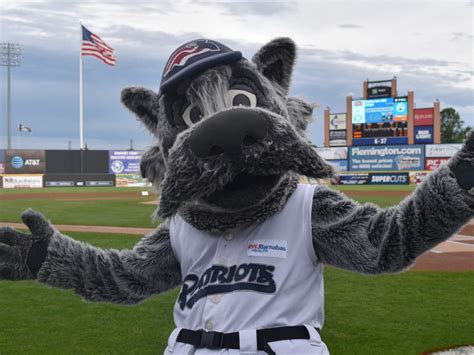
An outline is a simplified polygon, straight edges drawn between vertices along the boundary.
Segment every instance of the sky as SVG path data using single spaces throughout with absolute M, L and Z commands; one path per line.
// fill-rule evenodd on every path
M 115 49 L 118 64 L 111 68 L 94 57 L 83 57 L 84 125 L 84 139 L 89 149 L 129 149 L 131 139 L 136 150 L 153 144 L 153 138 L 120 102 L 120 90 L 126 86 L 139 85 L 158 91 L 163 66 L 171 52 L 183 43 L 196 38 L 209 38 L 217 40 L 242 53 L 249 59 L 265 43 L 276 37 L 291 37 L 297 44 L 299 50 L 290 93 L 317 105 L 308 134 L 314 145 L 323 146 L 323 110 L 329 106 L 332 112 L 345 112 L 345 96 L 361 97 L 363 80 L 383 80 L 397 77 L 399 96 L 414 90 L 416 107 L 432 107 L 434 100 L 439 99 L 442 107 L 455 107 L 467 125 L 474 126 L 473 0 L 427 1 L 416 0 L 316 1 L 131 1 L 120 0 L 114 1 L 0 0 L 0 42 L 19 43 L 22 49 L 22 65 L 12 69 L 12 89 L 13 147 L 27 149 L 67 149 L 70 143 L 73 149 L 79 149 L 79 98 L 80 22 Z M 0 149 L 7 147 L 7 68 L 0 67 Z M 19 122 L 32 128 L 32 133 L 17 132 Z

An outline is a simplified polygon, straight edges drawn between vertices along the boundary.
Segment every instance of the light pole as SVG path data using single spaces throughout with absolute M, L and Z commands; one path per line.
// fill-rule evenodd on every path
M 0 43 L 0 66 L 7 66 L 7 128 L 8 144 L 7 148 L 11 149 L 12 124 L 11 113 L 11 67 L 16 66 L 20 66 L 21 62 L 21 48 L 19 44 L 9 43 Z

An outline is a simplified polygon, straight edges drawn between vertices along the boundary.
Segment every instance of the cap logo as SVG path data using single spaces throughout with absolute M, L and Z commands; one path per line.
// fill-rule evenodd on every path
M 171 56 L 165 68 L 165 71 L 162 77 L 166 77 L 175 67 L 180 66 L 185 66 L 188 60 L 191 58 L 204 53 L 212 51 L 219 51 L 221 50 L 218 45 L 207 40 L 198 40 L 186 44 L 180 48 L 175 51 Z

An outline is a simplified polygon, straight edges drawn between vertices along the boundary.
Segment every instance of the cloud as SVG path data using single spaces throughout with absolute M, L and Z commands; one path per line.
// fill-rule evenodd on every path
M 474 38 L 474 36 L 473 35 L 469 33 L 459 32 L 452 32 L 452 38 L 450 38 L 454 41 L 461 40 L 467 40 L 472 41 Z M 472 46 L 472 43 L 471 44 Z
M 347 29 L 362 28 L 362 26 L 361 25 L 353 24 L 347 23 L 349 24 L 341 24 L 336 27 Z
M 443 107 L 452 106 L 458 110 L 467 124 L 474 125 L 474 118 L 472 81 L 474 76 L 466 39 L 472 40 L 471 19 L 463 4 L 416 4 L 393 26 L 384 22 L 380 11 L 391 13 L 400 7 L 398 3 L 385 3 L 366 9 L 354 4 L 341 3 L 271 2 L 190 2 L 184 7 L 181 2 L 143 0 L 137 5 L 125 0 L 110 2 L 83 1 L 79 2 L 17 0 L 3 4 L 0 16 L 0 40 L 23 44 L 23 64 L 13 70 L 13 110 L 14 124 L 21 122 L 33 124 L 35 139 L 50 148 L 55 144 L 63 148 L 69 139 L 78 144 L 78 77 L 79 19 L 116 49 L 117 66 L 111 69 L 93 57 L 84 57 L 85 137 L 93 147 L 121 147 L 133 139 L 137 146 L 145 145 L 153 139 L 118 101 L 120 91 L 124 86 L 139 85 L 158 90 L 162 69 L 171 52 L 180 44 L 199 37 L 211 37 L 241 51 L 248 59 L 268 40 L 275 36 L 286 35 L 295 38 L 300 49 L 292 87 L 292 94 L 302 94 L 308 101 L 320 103 L 321 108 L 315 110 L 315 122 L 310 126 L 312 142 L 322 145 L 323 107 L 330 106 L 333 111 L 345 111 L 345 95 L 361 96 L 362 81 L 366 79 L 389 79 L 397 75 L 400 94 L 414 89 L 416 105 L 420 107 L 432 105 L 434 99 L 439 98 Z M 6 107 L 6 83 L 0 81 L 0 107 Z M 363 26 L 351 22 L 363 15 Z M 5 132 L 5 120 L 0 120 L 0 132 Z M 432 20 L 426 22 L 419 21 L 421 14 Z M 391 37 L 396 28 L 396 41 Z
M 263 2 L 251 1 L 249 2 L 236 2 L 218 3 L 225 11 L 226 14 L 240 16 L 270 16 L 278 14 L 290 12 L 294 10 L 298 3 L 294 2 Z

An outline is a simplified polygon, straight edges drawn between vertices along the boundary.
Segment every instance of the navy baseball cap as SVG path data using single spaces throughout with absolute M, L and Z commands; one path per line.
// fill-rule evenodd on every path
M 171 55 L 166 64 L 162 75 L 160 87 L 160 92 L 169 93 L 173 91 L 180 82 L 208 69 L 223 64 L 229 64 L 239 61 L 242 57 L 241 51 L 234 51 L 228 47 L 216 41 L 208 39 L 198 39 L 186 43 L 175 50 Z

